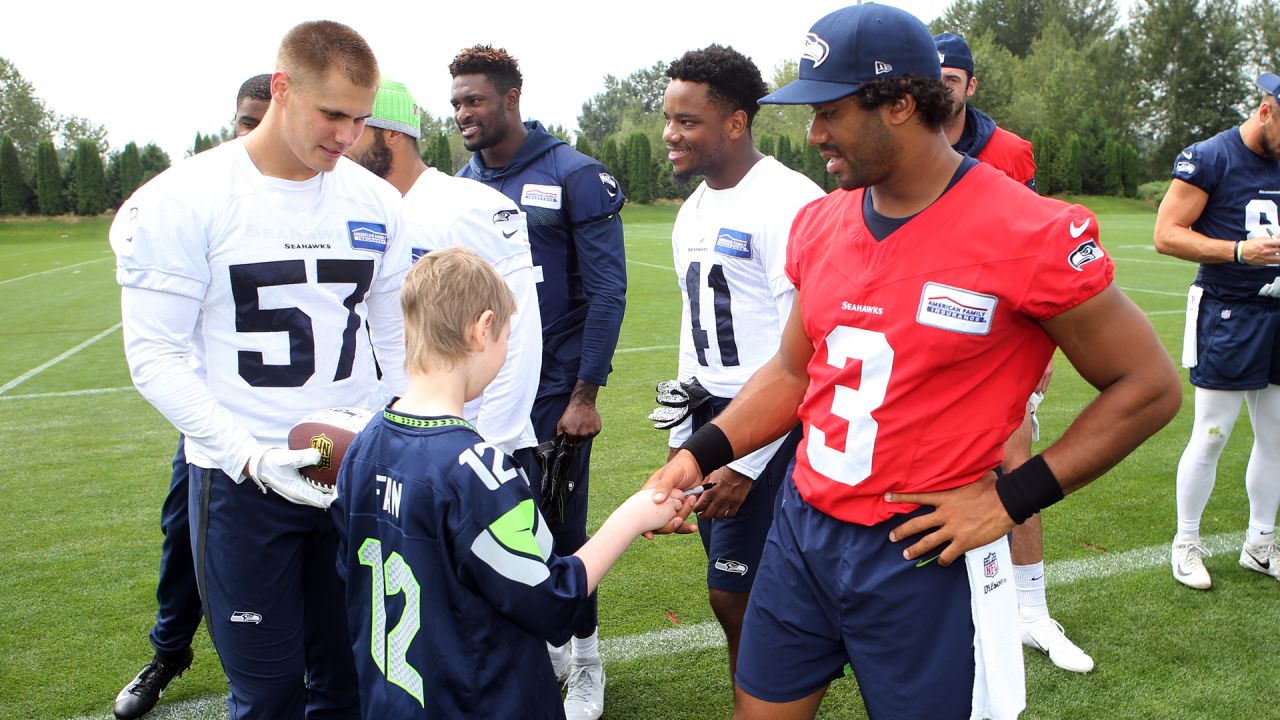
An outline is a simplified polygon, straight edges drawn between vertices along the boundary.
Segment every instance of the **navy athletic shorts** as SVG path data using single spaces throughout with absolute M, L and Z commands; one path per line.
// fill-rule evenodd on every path
M 1268 301 L 1223 301 L 1206 292 L 1200 299 L 1196 328 L 1196 365 L 1190 368 L 1190 381 L 1194 386 L 1207 389 L 1237 391 L 1262 389 L 1271 384 L 1280 384 L 1280 303 Z

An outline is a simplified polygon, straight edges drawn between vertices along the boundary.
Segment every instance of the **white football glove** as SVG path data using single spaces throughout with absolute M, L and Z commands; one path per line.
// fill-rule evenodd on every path
M 1280 298 L 1280 277 L 1278 277 L 1271 282 L 1266 284 L 1259 290 L 1258 295 L 1263 297 Z
M 250 478 L 265 493 L 269 489 L 290 502 L 327 510 L 337 494 L 322 492 L 314 487 L 298 472 L 299 468 L 317 464 L 321 460 L 320 452 L 314 448 L 291 450 L 280 448 L 259 447 L 251 456 L 248 464 L 252 471 Z

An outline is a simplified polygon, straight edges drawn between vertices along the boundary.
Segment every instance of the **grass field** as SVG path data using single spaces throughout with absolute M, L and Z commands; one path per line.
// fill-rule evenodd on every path
M 117 691 L 148 658 L 160 540 L 158 524 L 176 433 L 130 386 L 119 330 L 119 307 L 105 220 L 78 222 L 0 222 L 0 719 L 105 717 Z M 1276 581 L 1237 568 L 1238 537 L 1248 517 L 1242 478 L 1251 438 L 1244 414 L 1219 469 L 1221 480 L 1202 525 L 1217 554 L 1208 561 L 1216 585 L 1203 594 L 1178 586 L 1169 575 L 1166 550 L 1174 529 L 1174 469 L 1190 427 L 1190 388 L 1184 384 L 1185 406 L 1177 419 L 1105 478 L 1045 513 L 1050 608 L 1076 641 L 1095 657 L 1097 669 L 1086 677 L 1058 671 L 1043 655 L 1027 652 L 1028 708 L 1024 718 L 1275 718 L 1280 704 L 1273 654 L 1280 608 Z M 731 705 L 725 650 L 705 598 L 704 557 L 696 537 L 681 536 L 637 543 L 601 587 L 601 632 L 609 679 L 606 719 L 727 718 Z M 643 421 L 652 404 L 652 385 L 675 372 L 678 299 L 668 240 L 675 206 L 629 207 L 625 213 L 630 283 L 627 317 L 609 386 L 600 396 L 605 428 L 594 452 L 591 526 L 628 495 L 665 456 L 665 437 Z M 1175 358 L 1180 351 L 1185 288 L 1195 273 L 1193 265 L 1157 256 L 1150 248 L 1154 211 L 1135 202 L 1089 198 L 1101 221 L 1103 243 L 1118 261 L 1117 283 L 1146 311 Z M 200 631 L 194 667 L 172 685 L 155 718 L 225 717 L 225 683 L 207 635 Z M 1041 413 L 1046 441 L 1057 437 L 1094 392 L 1061 361 Z M 853 679 L 835 682 L 820 718 L 865 718 Z

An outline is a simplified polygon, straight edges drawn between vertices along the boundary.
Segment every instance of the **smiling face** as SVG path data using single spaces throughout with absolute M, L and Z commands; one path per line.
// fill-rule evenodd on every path
M 500 143 L 506 137 L 511 125 L 508 116 L 508 106 L 511 93 L 519 93 L 514 89 L 501 94 L 484 74 L 462 74 L 453 79 L 451 102 L 454 109 L 454 119 L 461 132 L 465 148 L 472 152 L 488 149 Z
M 727 134 L 729 113 L 711 98 L 708 84 L 672 79 L 664 93 L 663 112 L 666 122 L 663 133 L 674 178 L 679 182 L 684 182 L 695 176 L 715 176 L 723 158 L 728 139 Z
M 334 169 L 342 155 L 354 146 L 361 136 L 366 120 L 371 114 L 377 87 L 358 87 L 337 69 L 331 67 L 325 73 L 300 82 L 283 73 L 277 73 L 272 80 L 273 96 L 284 111 L 283 123 L 285 140 L 298 164 L 314 172 L 328 172 Z
M 862 109 L 851 97 L 812 106 L 814 115 L 807 142 L 818 147 L 827 164 L 827 172 L 835 175 L 841 188 L 847 190 L 879 184 L 889 176 L 897 150 L 896 144 L 883 119 L 884 106 L 869 110 Z

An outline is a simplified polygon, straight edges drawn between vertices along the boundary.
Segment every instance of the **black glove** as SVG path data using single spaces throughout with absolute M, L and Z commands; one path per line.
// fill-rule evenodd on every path
M 570 477 L 570 469 L 577 447 L 569 442 L 564 433 L 535 447 L 535 455 L 541 472 L 540 491 L 540 506 L 545 519 L 555 522 L 563 521 L 568 498 L 574 492 L 574 483 Z

